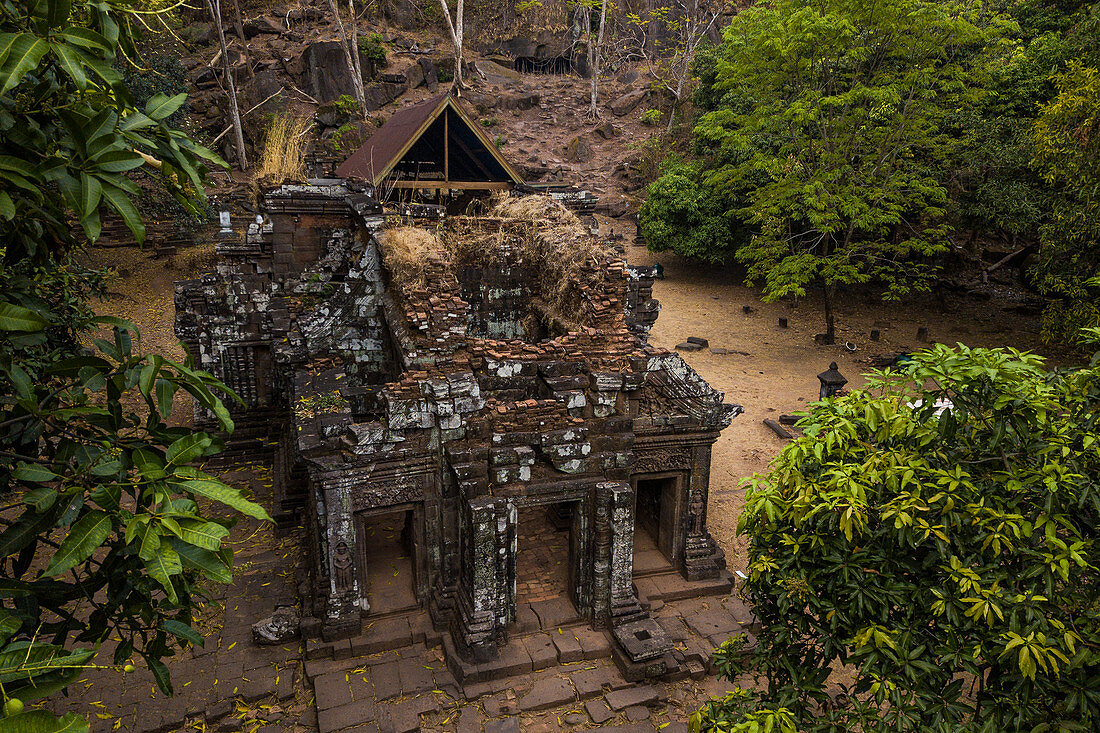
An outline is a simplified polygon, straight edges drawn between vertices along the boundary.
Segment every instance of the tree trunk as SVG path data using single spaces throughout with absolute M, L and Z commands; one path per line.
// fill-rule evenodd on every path
M 362 78 L 357 61 L 358 49 L 354 48 L 355 54 L 353 58 L 352 41 L 342 21 L 336 0 L 328 0 L 329 6 L 333 14 L 341 40 L 341 45 L 352 79 L 353 87 L 362 120 L 367 123 L 368 119 L 367 114 L 364 88 Z
M 233 125 L 239 167 L 243 172 L 248 166 L 247 157 L 241 121 L 232 70 L 230 64 L 221 15 L 220 0 L 206 0 L 207 7 L 215 24 L 219 41 L 222 59 L 223 71 L 230 103 L 231 121 Z
M 354 0 L 348 0 L 348 4 L 350 20 L 349 44 L 352 52 L 352 59 L 354 63 L 354 74 L 360 85 L 362 85 L 363 74 L 362 73 L 361 60 L 358 42 L 358 27 L 357 18 L 354 7 Z M 365 100 L 365 89 L 364 91 L 364 102 Z M 364 107 L 364 117 L 366 111 Z
M 453 85 L 458 89 L 462 89 L 462 59 L 464 23 L 463 22 L 464 0 L 458 0 L 456 8 L 456 18 L 452 20 L 447 0 L 439 0 L 454 47 L 455 65 L 453 80 Z
M 238 37 L 242 44 L 246 41 L 243 25 L 243 18 L 238 0 L 233 0 L 233 4 L 235 13 L 235 27 Z
M 835 343 L 835 321 L 833 309 L 833 303 L 835 299 L 836 285 L 830 282 L 826 282 L 823 289 L 824 299 L 824 311 L 826 324 L 825 341 L 825 345 L 830 345 Z
M 601 0 L 599 29 L 594 47 L 591 41 L 591 26 L 590 11 L 586 13 L 588 29 L 589 52 L 590 86 L 591 95 L 589 115 L 593 120 L 600 117 L 598 106 L 598 83 L 602 60 L 601 56 L 606 22 L 607 0 Z
M 686 78 L 683 73 L 678 80 L 677 87 L 674 93 L 674 97 L 666 130 L 666 134 L 671 133 L 674 124 L 675 114 L 679 106 Z M 687 73 L 690 73 L 690 62 L 689 69 Z

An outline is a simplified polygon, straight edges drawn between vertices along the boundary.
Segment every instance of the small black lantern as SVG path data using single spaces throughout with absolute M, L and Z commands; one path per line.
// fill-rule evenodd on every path
M 836 362 L 832 362 L 827 370 L 817 375 L 821 385 L 819 395 L 819 399 L 823 400 L 836 395 L 841 391 L 848 381 L 838 370 L 838 366 Z

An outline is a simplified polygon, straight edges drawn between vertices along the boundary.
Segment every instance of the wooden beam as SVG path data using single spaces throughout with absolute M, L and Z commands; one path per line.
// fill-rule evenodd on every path
M 443 163 L 444 181 L 449 180 L 449 116 L 448 111 L 445 107 L 443 114 L 444 126 L 443 134 L 444 138 L 443 155 L 444 159 Z
M 391 184 L 394 188 L 405 189 L 423 189 L 427 190 L 442 189 L 475 190 L 509 190 L 515 185 L 510 181 L 451 181 L 429 180 L 398 180 Z

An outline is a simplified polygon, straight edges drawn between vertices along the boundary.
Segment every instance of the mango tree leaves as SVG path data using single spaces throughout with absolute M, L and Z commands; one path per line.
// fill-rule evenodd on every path
M 768 679 L 769 693 L 714 700 L 701 714 L 702 730 L 735 729 L 753 714 L 786 705 L 798 716 L 798 730 L 1072 730 L 1092 728 L 1100 713 L 1095 684 L 1100 668 L 1100 608 L 1095 603 L 1100 553 L 1100 353 L 1088 367 L 1051 372 L 1038 356 L 1011 350 L 937 346 L 914 356 L 901 370 L 869 374 L 866 389 L 815 404 L 799 425 L 805 435 L 787 444 L 768 475 L 753 478 L 739 528 L 750 540 L 747 593 L 763 626 L 753 661 Z M 819 706 L 836 664 L 855 671 L 844 705 Z M 719 664 L 731 678 L 742 665 L 725 649 Z M 976 690 L 963 682 L 969 678 L 985 680 Z

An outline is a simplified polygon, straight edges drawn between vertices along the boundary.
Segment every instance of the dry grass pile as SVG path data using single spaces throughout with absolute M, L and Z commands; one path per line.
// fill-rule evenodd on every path
M 580 308 L 580 287 L 598 278 L 598 272 L 584 267 L 591 260 L 602 261 L 609 253 L 588 232 L 574 212 L 547 196 L 534 195 L 521 198 L 503 198 L 495 203 L 490 213 L 498 221 L 461 220 L 447 231 L 444 244 L 455 260 L 481 266 L 524 267 L 536 281 L 532 283 L 547 313 L 565 323 L 576 323 Z
M 213 271 L 219 260 L 214 242 L 207 242 L 197 245 L 183 248 L 178 250 L 169 258 L 168 263 L 172 269 L 182 275 L 184 279 L 194 279 L 205 273 Z
M 305 161 L 304 156 L 306 144 L 305 137 L 312 123 L 309 118 L 288 112 L 276 116 L 268 130 L 262 153 L 261 163 L 256 175 L 256 180 L 264 179 L 266 185 L 278 185 L 288 181 L 304 181 L 306 177 Z
M 432 232 L 426 229 L 410 226 L 401 226 L 385 229 L 378 237 L 383 260 L 393 279 L 400 285 L 408 285 L 422 287 L 426 284 L 425 274 L 429 263 L 443 261 L 444 255 L 439 238 Z

